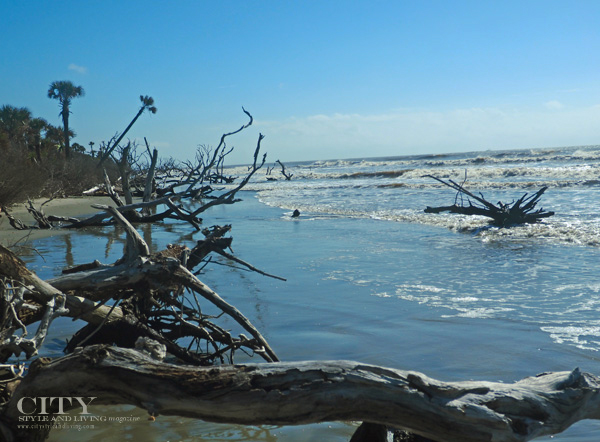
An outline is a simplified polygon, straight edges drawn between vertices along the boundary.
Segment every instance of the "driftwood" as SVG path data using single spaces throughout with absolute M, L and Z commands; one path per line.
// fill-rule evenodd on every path
M 231 204 L 241 201 L 236 195 L 248 183 L 251 178 L 266 162 L 266 154 L 259 156 L 264 135 L 260 133 L 253 157 L 253 161 L 246 176 L 234 187 L 215 195 L 216 190 L 209 186 L 203 186 L 204 181 L 213 182 L 215 178 L 214 168 L 223 171 L 224 159 L 233 149 L 226 150 L 226 138 L 244 130 L 252 124 L 253 118 L 249 112 L 242 108 L 244 113 L 249 117 L 249 122 L 234 131 L 222 135 L 219 145 L 211 153 L 208 159 L 199 160 L 196 166 L 189 165 L 186 176 L 165 188 L 154 188 L 154 184 L 158 154 L 155 148 L 152 153 L 146 140 L 146 146 L 151 159 L 144 181 L 143 203 L 133 203 L 129 182 L 131 171 L 132 143 L 122 148 L 120 159 L 113 159 L 121 172 L 121 186 L 125 199 L 124 203 L 111 184 L 108 174 L 104 170 L 104 189 L 114 202 L 119 210 L 130 223 L 154 223 L 169 219 L 185 220 L 197 230 L 201 230 L 199 214 L 216 205 Z M 61 228 L 72 229 L 93 226 L 108 226 L 117 222 L 107 211 L 84 219 L 54 215 L 46 216 L 41 208 L 36 210 L 30 201 L 27 210 L 35 217 L 36 225 L 27 226 L 21 221 L 13 217 L 7 211 L 7 216 L 12 227 L 19 230 Z M 189 211 L 174 203 L 184 198 L 204 199 L 208 200 L 193 211 Z M 116 148 L 122 136 L 106 152 L 102 158 L 101 162 Z M 162 212 L 151 214 L 150 209 L 161 205 L 167 206 Z M 153 190 L 162 197 L 150 201 Z M 233 179 L 221 177 L 220 181 L 232 183 Z M 140 114 L 139 112 L 125 132 L 127 131 Z M 185 190 L 177 191 L 179 187 L 185 187 Z M 149 97 L 140 97 L 145 104 L 144 99 Z M 100 185 L 95 189 L 101 189 Z M 140 112 L 144 109 L 143 105 Z
M 487 217 L 492 219 L 491 224 L 498 227 L 507 227 L 522 224 L 534 224 L 543 219 L 554 215 L 554 212 L 547 212 L 542 209 L 534 210 L 537 203 L 547 188 L 543 187 L 534 194 L 529 196 L 527 193 L 517 200 L 507 204 L 500 202 L 494 204 L 484 199 L 483 195 L 478 196 L 465 189 L 462 185 L 457 183 L 452 180 L 445 181 L 432 175 L 425 175 L 457 191 L 457 196 L 454 204 L 450 206 L 428 207 L 425 209 L 425 213 L 436 213 L 447 212 L 466 215 L 478 215 Z M 458 195 L 465 195 L 468 199 L 468 205 L 458 204 Z M 472 199 L 481 205 L 476 205 L 470 200 Z
M 112 185 L 106 169 L 103 169 L 104 183 L 105 188 L 107 193 L 116 205 L 118 207 L 124 206 L 125 204 L 120 198 L 119 196 Z
M 18 219 L 13 217 L 6 206 L 0 206 L 0 211 L 6 216 L 9 221 L 9 223 L 14 229 L 19 230 L 25 230 L 29 228 L 25 225 L 24 225 L 22 221 Z M 34 228 L 38 228 L 36 227 L 31 227 Z
M 227 155 L 226 150 L 226 139 L 231 136 L 241 132 L 249 127 L 253 124 L 253 118 L 251 114 L 242 107 L 243 112 L 250 120 L 238 129 L 231 132 L 222 134 L 219 144 L 213 151 L 206 161 L 202 155 L 199 159 L 198 164 L 194 167 L 189 167 L 189 171 L 185 180 L 181 181 L 178 185 L 186 185 L 188 186 L 182 195 L 189 195 L 196 192 L 193 190 L 206 179 L 210 174 L 211 169 L 223 162 L 223 158 Z M 257 154 L 263 135 L 260 135 L 257 150 L 254 156 L 254 164 L 256 167 L 257 159 Z M 257 170 L 253 170 L 253 173 Z
M 203 229 L 202 233 L 205 235 L 205 239 L 199 240 L 187 259 L 186 267 L 189 269 L 195 268 L 206 256 L 212 252 L 216 253 L 236 263 L 241 265 L 250 270 L 275 279 L 286 281 L 286 279 L 278 276 L 267 273 L 240 259 L 232 254 L 224 250 L 231 247 L 232 238 L 224 238 L 223 235 L 230 231 L 231 225 L 225 226 L 214 226 L 210 229 Z
M 147 172 L 143 196 L 143 201 L 146 202 L 150 201 L 152 194 L 154 190 L 154 186 L 156 166 L 158 161 L 158 151 L 155 147 L 151 154 L 150 149 L 148 142 L 146 138 L 144 138 L 145 144 L 149 154 L 151 158 L 150 165 Z
M 24 352 L 27 357 L 35 355 L 41 346 L 53 318 L 62 315 L 84 319 L 89 325 L 80 331 L 70 343 L 69 350 L 84 342 L 113 343 L 132 346 L 139 337 L 151 338 L 166 346 L 171 354 L 189 363 L 198 364 L 211 364 L 215 359 L 224 361 L 224 355 L 228 353 L 230 361 L 236 349 L 245 348 L 269 361 L 278 361 L 275 353 L 261 334 L 242 313 L 203 283 L 180 261 L 194 252 L 182 247 L 176 247 L 151 255 L 147 245 L 130 223 L 113 207 L 102 207 L 126 229 L 127 241 L 123 257 L 112 265 L 103 265 L 97 262 L 80 266 L 48 281 L 42 281 L 26 268 L 25 264 L 5 248 L 0 248 L 0 288 L 4 296 L 1 300 L 0 359 L 5 362 L 9 357 Z M 198 297 L 204 298 L 238 323 L 252 338 L 242 336 L 236 339 L 201 313 Z M 193 338 L 199 351 L 201 341 L 207 341 L 214 351 L 192 352 L 176 343 L 179 339 Z M 27 325 L 40 320 L 40 313 L 43 317 L 34 338 L 27 338 Z M 102 305 L 112 299 L 117 301 L 110 307 Z M 35 303 L 36 315 L 30 313 L 31 303 Z M 23 334 L 14 334 L 19 329 L 23 330 Z M 185 296 L 184 289 L 191 295 Z
M 293 174 L 288 172 L 286 172 L 286 168 L 284 164 L 279 160 L 278 159 L 275 163 L 280 165 L 281 169 L 281 173 L 285 178 L 285 179 L 289 181 L 293 176 Z
M 230 253 L 231 238 L 225 237 L 231 226 L 218 226 L 203 230 L 205 237 L 192 249 L 177 244 L 154 254 L 130 222 L 151 222 L 174 216 L 200 230 L 199 213 L 217 204 L 229 204 L 239 201 L 234 196 L 264 163 L 259 157 L 261 133 L 247 177 L 232 189 L 213 199 L 207 196 L 211 191 L 196 188 L 214 166 L 223 173 L 222 160 L 227 153 L 224 138 L 251 125 L 252 116 L 249 123 L 231 134 L 224 134 L 214 155 L 189 177 L 184 192 L 175 193 L 176 185 L 159 200 L 123 205 L 118 197 L 114 199 L 118 207 L 94 206 L 103 212 L 86 220 L 60 219 L 69 228 L 118 222 L 128 234 L 123 256 L 111 265 L 96 261 L 67 269 L 62 275 L 44 282 L 9 250 L 0 246 L 0 363 L 22 354 L 29 360 L 40 352 L 54 319 L 64 315 L 88 323 L 72 337 L 65 350 L 69 355 L 54 360 L 39 358 L 30 363 L 26 376 L 23 365 L 0 364 L 0 439 L 8 441 L 43 441 L 51 429 L 37 425 L 23 426 L 23 418 L 49 418 L 80 407 L 85 414 L 90 404 L 130 404 L 146 409 L 151 416 L 176 415 L 216 422 L 252 425 L 291 425 L 333 421 L 363 421 L 351 440 L 357 442 L 387 440 L 390 431 L 409 431 L 411 438 L 399 440 L 520 442 L 560 432 L 581 419 L 600 419 L 599 378 L 581 371 L 546 373 L 510 384 L 491 382 L 442 382 L 418 373 L 346 361 L 281 363 L 263 335 L 240 311 L 199 280 L 194 271 L 212 252 L 263 275 L 283 279 L 259 270 Z M 461 185 L 431 177 L 469 197 L 469 206 L 455 205 L 427 210 L 489 215 L 500 226 L 521 222 L 534 222 L 553 213 L 534 209 L 545 188 L 510 205 L 494 205 L 468 191 Z M 217 317 L 203 314 L 201 304 L 207 303 L 229 317 L 250 337 L 240 334 L 236 337 L 216 323 Z M 232 365 L 236 350 L 261 356 L 268 364 Z M 193 212 L 176 205 L 177 199 L 199 195 L 211 200 Z M 149 215 L 148 208 L 161 204 L 168 206 L 164 213 Z M 58 220 L 30 206 L 50 226 Z M 37 399 L 46 400 L 43 410 Z
M 197 230 L 201 230 L 200 226 L 202 219 L 194 215 L 182 208 L 174 205 L 173 201 L 179 200 L 179 196 L 164 197 L 146 202 L 139 202 L 126 205 L 122 202 L 118 196 L 111 191 L 109 194 L 117 205 L 116 209 L 125 216 L 128 221 L 136 223 L 152 223 L 161 221 L 167 218 L 183 220 L 191 224 Z M 45 228 L 57 228 L 70 229 L 94 226 L 105 226 L 114 225 L 116 222 L 111 214 L 107 212 L 101 212 L 83 219 L 72 217 L 67 217 L 52 215 L 47 216 L 43 215 L 50 225 L 42 228 L 40 224 L 26 225 L 20 220 L 13 217 L 6 208 L 4 209 L 12 227 L 18 230 L 25 230 Z M 149 214 L 148 210 L 161 205 L 166 205 L 167 209 L 160 213 L 156 214 Z M 100 205 L 91 204 L 91 208 L 96 208 L 103 207 Z
M 6 440 L 36 440 L 15 425 L 23 415 L 17 404 L 31 412 L 35 409 L 30 397 L 81 397 L 84 404 L 75 401 L 62 403 L 64 410 L 80 408 L 85 404 L 130 404 L 146 409 L 151 416 L 180 415 L 209 421 L 253 425 L 290 425 L 332 421 L 364 421 L 392 428 L 402 428 L 439 442 L 450 441 L 475 442 L 485 441 L 504 442 L 526 441 L 542 436 L 560 432 L 581 419 L 600 419 L 600 378 L 579 371 L 542 374 L 510 384 L 491 382 L 441 382 L 414 371 L 404 371 L 347 361 L 332 361 L 231 365 L 204 368 L 170 364 L 154 359 L 142 351 L 105 346 L 91 346 L 53 361 L 43 360 L 30 369 L 30 374 L 15 385 L 11 401 L 5 406 L 3 428 Z M 59 402 L 55 401 L 46 408 L 48 413 L 59 413 Z

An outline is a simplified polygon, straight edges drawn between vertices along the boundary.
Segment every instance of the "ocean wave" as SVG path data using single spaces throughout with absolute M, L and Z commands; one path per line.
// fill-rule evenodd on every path
M 254 179 L 244 189 L 256 191 L 283 188 L 293 189 L 300 192 L 305 188 L 354 188 L 358 187 L 389 188 L 434 189 L 447 187 L 426 175 L 432 175 L 444 180 L 451 180 L 464 184 L 465 188 L 475 192 L 488 189 L 526 189 L 546 187 L 553 188 L 576 187 L 594 187 L 600 185 L 600 167 L 592 169 L 549 169 L 545 170 L 511 169 L 469 170 L 465 182 L 465 171 L 455 170 L 447 170 L 442 172 L 431 170 L 425 170 L 419 171 L 409 170 L 401 172 L 395 171 L 389 173 L 381 172 L 375 172 L 348 174 L 331 174 L 324 176 L 295 176 L 291 182 L 280 180 Z
M 571 165 L 578 163 L 588 165 L 600 162 L 600 146 L 578 146 L 561 148 L 531 149 L 499 151 L 484 151 L 460 153 L 434 154 L 373 158 L 340 159 L 294 162 L 287 162 L 285 167 L 302 175 L 306 173 L 325 174 L 352 174 L 348 170 L 353 168 L 357 172 L 375 169 L 380 170 L 398 170 L 432 168 L 437 169 L 444 168 L 495 167 L 510 167 L 547 165 L 551 167 L 558 164 Z M 227 174 L 244 174 L 248 165 L 226 166 Z
M 398 178 L 406 173 L 411 171 L 411 169 L 405 169 L 403 170 L 375 171 L 369 172 L 356 172 L 349 174 L 342 174 L 336 177 L 338 178 L 343 179 L 369 178 Z
M 426 175 L 431 175 L 443 179 L 450 179 L 461 182 L 466 179 L 467 186 L 476 187 L 514 187 L 526 180 L 530 182 L 537 182 L 550 186 L 573 186 L 584 185 L 588 186 L 600 184 L 600 163 L 592 164 L 578 164 L 561 164 L 530 166 L 500 166 L 480 165 L 476 167 L 466 168 L 451 167 L 447 165 L 443 168 L 422 167 L 404 168 L 374 168 L 368 167 L 319 170 L 309 169 L 300 170 L 290 169 L 294 174 L 293 180 L 285 185 L 294 185 L 301 186 L 310 181 L 355 181 L 364 180 L 366 185 L 378 186 L 392 183 L 401 182 L 414 186 L 438 186 L 439 184 Z M 281 184 L 285 179 L 273 180 L 279 177 L 272 171 L 271 175 L 256 174 L 251 183 L 256 186 L 266 182 Z M 239 171 L 241 177 L 245 171 Z
M 288 210 L 298 210 L 308 215 L 377 219 L 433 226 L 473 235 L 487 243 L 535 241 L 596 247 L 600 247 L 600 217 L 597 213 L 596 203 L 600 194 L 600 161 L 600 147 L 588 147 L 454 154 L 444 156 L 396 157 L 373 159 L 308 162 L 289 166 L 295 177 L 290 181 L 266 181 L 265 176 L 258 173 L 245 189 L 257 192 L 260 200 L 266 204 Z M 489 228 L 489 218 L 451 214 L 427 214 L 423 212 L 426 206 L 442 206 L 453 202 L 457 193 L 427 175 L 463 183 L 468 190 L 494 203 L 498 201 L 508 203 L 543 187 L 549 187 L 538 206 L 557 213 L 543 223 L 507 229 Z M 433 162 L 439 163 L 444 167 L 430 167 L 425 164 Z M 458 164 L 471 164 L 467 170 L 454 166 Z
M 580 221 L 574 222 L 567 216 L 560 217 L 556 220 L 550 218 L 544 222 L 504 228 L 490 226 L 490 219 L 482 216 L 472 216 L 453 214 L 426 214 L 422 210 L 406 209 L 388 209 L 376 211 L 362 211 L 358 208 L 352 208 L 342 204 L 337 206 L 330 202 L 324 202 L 313 201 L 309 203 L 300 199 L 288 198 L 284 199 L 272 198 L 268 192 L 259 196 L 260 201 L 266 204 L 288 210 L 298 209 L 309 217 L 313 214 L 326 214 L 338 217 L 355 218 L 366 218 L 404 223 L 420 224 L 442 228 L 459 233 L 474 235 L 484 243 L 527 242 L 534 240 L 557 244 L 583 246 L 600 247 L 600 224 L 598 220 Z

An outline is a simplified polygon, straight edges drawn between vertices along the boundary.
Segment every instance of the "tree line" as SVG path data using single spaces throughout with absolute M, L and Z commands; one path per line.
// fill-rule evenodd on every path
M 102 141 L 94 151 L 94 141 L 89 141 L 89 153 L 80 143 L 70 143 L 76 135 L 69 123 L 73 100 L 85 95 L 84 89 L 70 81 L 54 81 L 48 86 L 47 97 L 58 101 L 61 124 L 55 125 L 43 118 L 34 116 L 28 108 L 5 104 L 0 107 L 0 156 L 4 159 L 0 163 L 0 205 L 10 205 L 31 198 L 42 196 L 57 196 L 77 194 L 103 180 L 101 165 L 108 169 L 109 175 L 117 176 L 115 160 L 112 154 L 136 121 L 144 112 L 157 113 L 153 98 L 148 96 L 140 96 L 142 105 L 132 120 L 123 132 L 114 136 L 107 142 Z
M 72 100 L 85 94 L 84 89 L 80 86 L 76 86 L 70 81 L 55 81 L 50 84 L 47 94 L 49 98 L 58 100 L 60 108 L 59 115 L 62 121 L 62 127 L 53 125 L 43 118 L 33 116 L 30 110 L 25 107 L 18 107 L 6 104 L 0 107 L 0 150 L 12 150 L 26 153 L 29 159 L 41 162 L 43 158 L 60 152 L 64 153 L 65 158 L 70 159 L 72 150 L 83 153 L 86 149 L 76 142 L 72 147 L 70 141 L 76 134 L 69 128 L 69 117 L 71 113 Z

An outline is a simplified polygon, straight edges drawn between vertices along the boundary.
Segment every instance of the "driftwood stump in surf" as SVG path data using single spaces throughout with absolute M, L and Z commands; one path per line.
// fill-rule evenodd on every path
M 425 175 L 457 191 L 457 196 L 453 205 L 436 207 L 428 207 L 423 211 L 426 213 L 436 213 L 447 212 L 466 215 L 477 215 L 487 217 L 492 219 L 491 224 L 497 227 L 508 227 L 523 224 L 534 224 L 543 219 L 554 215 L 554 212 L 539 209 L 535 210 L 536 206 L 547 187 L 543 187 L 535 193 L 531 195 L 525 194 L 516 201 L 505 204 L 501 202 L 494 204 L 484 199 L 483 195 L 478 196 L 465 189 L 463 185 L 459 184 L 452 180 L 445 181 L 437 177 L 430 175 Z M 463 195 L 467 197 L 467 205 L 461 200 L 461 204 L 458 204 L 458 197 Z
M 285 178 L 285 179 L 289 181 L 293 176 L 293 174 L 289 172 L 286 172 L 286 168 L 284 164 L 279 160 L 278 161 L 277 159 L 276 164 L 279 164 L 281 168 L 281 173 Z

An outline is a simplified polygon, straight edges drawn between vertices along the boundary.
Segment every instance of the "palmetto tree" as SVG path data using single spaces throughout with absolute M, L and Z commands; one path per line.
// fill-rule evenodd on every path
M 49 126 L 46 120 L 39 118 L 33 118 L 28 122 L 27 129 L 27 142 L 29 151 L 34 151 L 36 157 L 38 161 L 42 161 L 42 132 L 46 132 Z
M 31 113 L 26 107 L 19 108 L 9 105 L 4 105 L 0 107 L 0 133 L 2 133 L 12 147 L 20 149 L 26 146 L 26 134 L 28 124 L 32 117 Z
M 64 130 L 64 140 L 65 154 L 66 158 L 70 158 L 71 151 L 70 147 L 69 124 L 70 106 L 73 98 L 83 96 L 85 92 L 81 86 L 76 86 L 70 81 L 56 81 L 51 83 L 48 92 L 48 98 L 59 100 L 61 110 L 59 114 L 62 118 Z
M 19 108 L 9 105 L 4 105 L 0 107 L 0 139 L 5 140 L 5 144 L 16 151 L 27 152 L 35 152 L 37 159 L 41 161 L 41 152 L 47 133 L 49 126 L 45 119 L 39 118 L 34 118 L 31 112 L 26 108 Z
M 61 146 L 64 142 L 64 130 L 58 126 L 54 126 L 49 124 L 46 129 L 46 133 L 45 137 L 43 141 L 45 149 L 52 153 L 60 151 Z M 70 131 L 70 136 L 74 135 L 72 131 Z
M 153 114 L 157 113 L 157 109 L 154 105 L 154 99 L 149 96 L 140 96 L 140 101 L 143 103 L 138 112 L 123 132 L 118 138 L 112 145 L 113 146 L 108 146 L 106 150 L 102 156 L 98 165 L 99 166 L 109 157 L 112 152 L 122 140 L 127 133 L 143 112 L 147 110 Z

